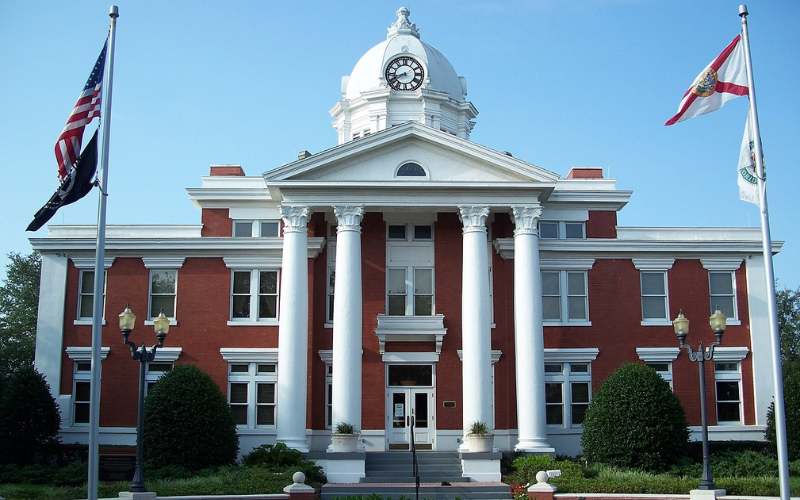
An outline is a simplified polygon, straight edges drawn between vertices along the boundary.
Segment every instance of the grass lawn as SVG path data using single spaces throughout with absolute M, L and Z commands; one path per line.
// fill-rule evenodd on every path
M 284 487 L 292 483 L 291 477 L 293 472 L 273 472 L 261 467 L 230 466 L 199 474 L 190 478 L 176 479 L 162 479 L 146 480 L 147 491 L 154 491 L 164 496 L 203 494 L 258 494 L 281 493 Z M 0 495 L 7 500 L 71 500 L 87 497 L 85 486 L 55 486 L 43 484 L 22 484 L 6 483 L 0 485 Z M 117 497 L 119 492 L 128 490 L 128 482 L 109 482 L 100 484 L 99 495 L 103 497 Z

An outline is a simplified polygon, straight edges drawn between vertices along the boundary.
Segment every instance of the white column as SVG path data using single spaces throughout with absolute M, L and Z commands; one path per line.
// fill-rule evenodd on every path
M 528 206 L 513 207 L 512 213 L 515 226 L 514 235 L 514 303 L 516 387 L 518 442 L 515 447 L 515 451 L 546 453 L 555 452 L 547 441 L 545 402 L 543 325 L 538 227 L 537 226 L 542 210 L 538 204 Z
M 482 422 L 488 425 L 491 421 L 491 375 L 492 377 L 490 328 L 488 247 L 486 221 L 490 211 L 487 206 L 459 206 L 459 214 L 463 227 L 462 298 L 462 342 L 463 426 L 465 438 L 474 422 Z
M 53 397 L 58 401 L 60 390 L 61 370 L 64 326 L 67 272 L 67 256 L 51 253 L 43 253 L 40 277 L 40 291 L 37 320 L 35 354 L 35 368 L 43 374 L 49 385 Z
M 334 212 L 338 222 L 336 248 L 333 329 L 332 370 L 332 425 L 334 429 L 340 423 L 351 424 L 357 432 L 361 430 L 362 358 L 362 291 L 361 268 L 361 222 L 363 215 L 363 206 L 334 206 Z
M 310 211 L 309 207 L 293 206 L 281 206 L 281 216 L 284 223 L 280 299 L 278 348 L 277 411 L 277 441 L 283 442 L 290 447 L 306 453 L 309 449 L 306 431 L 307 369 L 308 334 L 308 271 L 307 222 Z

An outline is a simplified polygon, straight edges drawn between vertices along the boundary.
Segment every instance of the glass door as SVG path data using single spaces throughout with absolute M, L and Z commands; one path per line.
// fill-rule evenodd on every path
M 416 448 L 420 450 L 428 450 L 432 449 L 435 427 L 432 414 L 433 401 L 433 391 L 429 389 L 397 388 L 389 388 L 389 421 L 388 438 L 390 450 L 409 450 L 411 441 L 411 427 L 412 417 L 414 421 L 414 436 Z

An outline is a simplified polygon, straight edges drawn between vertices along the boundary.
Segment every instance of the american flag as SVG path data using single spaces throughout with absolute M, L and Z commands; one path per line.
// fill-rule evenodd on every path
M 80 154 L 82 139 L 85 127 L 96 117 L 100 118 L 101 110 L 101 93 L 107 46 L 106 41 L 87 81 L 55 145 L 55 155 L 57 160 L 59 180 L 64 180 Z

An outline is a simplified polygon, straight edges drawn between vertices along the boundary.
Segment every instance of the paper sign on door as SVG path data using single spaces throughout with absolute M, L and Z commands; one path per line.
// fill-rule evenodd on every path
M 400 403 L 401 404 L 394 404 L 394 417 L 399 418 L 405 417 L 404 416 L 404 404 Z

